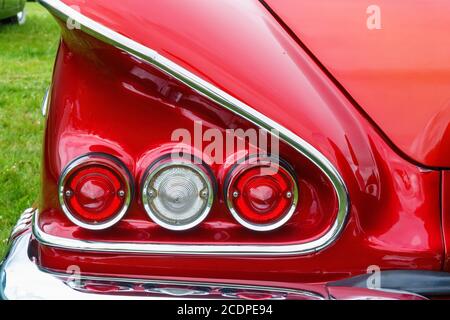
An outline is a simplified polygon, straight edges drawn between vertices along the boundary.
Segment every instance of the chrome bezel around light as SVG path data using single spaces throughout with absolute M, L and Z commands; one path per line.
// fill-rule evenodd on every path
M 184 161 L 179 159 L 172 161 L 170 157 L 169 157 L 150 166 L 143 180 L 141 196 L 142 196 L 142 201 L 146 212 L 151 219 L 160 226 L 166 229 L 174 231 L 182 231 L 191 229 L 195 227 L 205 220 L 209 213 L 212 207 L 214 199 L 214 191 L 212 179 L 207 170 L 203 169 L 203 165 L 196 165 L 188 160 Z M 200 175 L 201 179 L 203 179 L 208 191 L 208 195 L 205 206 L 200 214 L 192 222 L 182 225 L 178 225 L 170 224 L 160 218 L 152 209 L 149 203 L 151 199 L 149 195 L 149 185 L 153 178 L 165 169 L 171 168 L 172 167 L 184 167 L 193 170 Z
M 278 165 L 279 169 L 284 171 L 285 174 L 290 178 L 293 189 L 291 190 L 292 194 L 292 205 L 282 218 L 273 223 L 267 224 L 257 224 L 250 222 L 243 218 L 239 212 L 234 208 L 233 201 L 233 196 L 231 191 L 231 187 L 236 179 L 243 171 L 260 166 L 262 161 L 272 162 L 274 158 L 265 158 L 257 159 L 256 162 L 250 161 L 250 163 L 245 162 L 236 166 L 229 172 L 227 182 L 225 187 L 226 193 L 225 192 L 227 206 L 233 217 L 243 226 L 251 230 L 261 232 L 273 231 L 283 226 L 293 215 L 296 209 L 298 202 L 298 187 L 293 175 L 291 174 L 290 170 L 286 169 L 280 162 Z
M 238 115 L 271 134 L 278 133 L 278 138 L 304 156 L 319 168 L 331 182 L 334 188 L 338 203 L 336 218 L 327 232 L 319 238 L 307 243 L 280 245 L 176 245 L 131 243 L 101 242 L 92 242 L 53 236 L 42 231 L 36 222 L 34 229 L 35 234 L 39 241 L 49 246 L 70 249 L 75 249 L 91 251 L 155 253 L 182 254 L 203 254 L 262 255 L 294 255 L 307 254 L 319 251 L 329 246 L 336 241 L 344 228 L 350 206 L 350 201 L 347 188 L 340 174 L 334 166 L 323 154 L 302 138 L 283 126 L 212 84 L 204 80 L 190 71 L 161 55 L 156 51 L 133 40 L 95 21 L 59 0 L 39 0 L 50 12 L 63 21 L 71 20 L 77 23 L 79 30 L 119 49 L 151 65 L 188 86 L 199 94 L 209 99 L 220 106 Z
M 58 195 L 61 208 L 69 220 L 75 224 L 85 229 L 92 230 L 103 230 L 111 227 L 120 221 L 126 213 L 131 203 L 133 190 L 131 177 L 125 165 L 118 159 L 108 154 L 98 153 L 90 153 L 77 158 L 68 164 L 63 171 L 60 177 L 58 185 Z M 101 164 L 107 166 L 114 166 L 122 175 L 123 181 L 125 184 L 126 189 L 125 191 L 126 195 L 122 209 L 113 218 L 101 223 L 91 224 L 79 219 L 70 211 L 65 202 L 65 185 L 71 174 L 82 166 L 92 164 Z

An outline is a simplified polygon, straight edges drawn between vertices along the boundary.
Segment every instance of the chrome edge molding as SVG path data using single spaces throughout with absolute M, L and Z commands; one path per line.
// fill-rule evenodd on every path
M 290 295 L 317 300 L 324 300 L 328 298 L 316 292 L 299 289 L 292 289 L 280 287 L 236 284 L 195 281 L 169 280 L 156 280 L 132 278 L 118 278 L 91 276 L 85 276 L 81 275 L 79 279 L 73 280 L 74 284 L 69 286 L 73 289 L 83 292 L 82 284 L 86 281 L 100 284 L 105 283 L 110 284 L 112 283 L 133 285 L 154 286 L 156 290 L 147 290 L 148 293 L 155 293 L 163 295 L 166 298 L 182 298 L 187 296 L 191 298 L 196 295 L 189 294 L 189 291 L 197 290 L 197 298 L 204 299 L 208 297 L 214 289 L 219 289 L 221 298 L 242 299 L 240 296 L 232 296 L 232 293 L 226 293 L 225 290 L 240 290 L 266 294 L 273 293 L 283 295 Z M 61 279 L 66 279 L 71 277 L 71 275 L 53 272 L 48 270 L 40 269 L 42 271 Z M 77 288 L 77 282 L 82 285 Z M 267 300 L 275 300 L 270 298 Z
M 281 139 L 318 166 L 334 186 L 339 205 L 336 219 L 327 233 L 320 238 L 308 243 L 289 245 L 268 246 L 252 245 L 175 245 L 153 244 L 111 243 L 92 242 L 57 237 L 44 233 L 36 223 L 33 230 L 38 240 L 46 245 L 68 249 L 77 249 L 91 251 L 124 252 L 190 254 L 275 255 L 297 255 L 315 252 L 326 248 L 336 240 L 344 227 L 349 207 L 349 199 L 347 189 L 344 182 L 339 173 L 327 158 L 307 142 L 286 128 L 255 110 L 249 106 L 159 54 L 153 50 L 98 23 L 58 0 L 38 0 L 41 4 L 62 21 L 69 19 L 76 21 L 82 31 L 98 39 L 127 52 L 132 55 L 150 64 L 169 75 L 177 79 L 200 94 L 270 133 L 276 131 Z

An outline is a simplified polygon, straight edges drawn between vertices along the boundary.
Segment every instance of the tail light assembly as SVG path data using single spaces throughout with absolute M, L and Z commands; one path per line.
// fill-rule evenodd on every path
M 182 68 L 171 70 L 161 68 L 140 54 L 124 54 L 125 48 L 111 46 L 78 29 L 69 31 L 64 27 L 52 92 L 52 107 L 48 117 L 46 143 L 50 154 L 44 172 L 45 186 L 43 204 L 33 227 L 39 241 L 62 248 L 96 252 L 116 252 L 141 254 L 238 255 L 302 255 L 324 248 L 335 240 L 343 228 L 348 211 L 347 189 L 337 170 L 318 150 L 281 125 Z M 51 183 L 58 179 L 59 203 Z M 175 156 L 178 145 L 183 145 L 184 156 Z M 213 142 L 221 139 L 221 147 L 211 148 Z M 269 136 L 265 144 L 260 142 L 263 136 Z M 233 138 L 229 151 L 228 136 Z M 89 83 L 96 83 L 95 91 L 90 87 Z M 272 146 L 273 140 L 278 142 L 277 149 Z M 166 59 L 157 60 L 166 66 Z
M 204 221 L 210 212 L 217 194 L 216 178 L 211 168 L 206 164 L 190 155 L 181 157 L 171 154 L 166 154 L 155 161 L 148 167 L 142 179 L 141 202 L 149 218 L 165 230 L 182 231 L 192 229 Z M 134 191 L 133 180 L 126 166 L 118 159 L 110 155 L 98 153 L 80 157 L 71 162 L 62 173 L 59 185 L 59 197 L 62 210 L 73 223 L 88 230 L 102 230 L 112 227 L 123 218 L 130 206 Z M 239 224 L 252 231 L 271 231 L 283 226 L 292 217 L 298 202 L 298 189 L 293 170 L 286 162 L 274 157 L 262 157 L 257 156 L 239 160 L 229 171 L 221 189 L 225 190 L 223 201 L 227 204 L 229 212 Z

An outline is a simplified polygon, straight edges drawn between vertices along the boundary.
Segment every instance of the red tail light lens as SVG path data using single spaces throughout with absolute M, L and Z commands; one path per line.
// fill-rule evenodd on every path
M 239 164 L 230 172 L 226 184 L 226 195 L 228 207 L 230 211 L 239 223 L 251 230 L 260 231 L 269 231 L 280 227 L 288 221 L 294 212 L 298 201 L 298 188 L 293 176 L 287 168 L 273 159 L 251 159 L 249 163 Z
M 108 228 L 118 222 L 125 214 L 131 201 L 132 191 L 130 181 L 131 179 L 124 165 L 118 160 L 108 155 L 100 154 L 91 154 L 75 160 L 67 166 L 61 177 L 59 191 L 60 202 L 64 212 L 72 222 L 86 229 L 97 230 Z

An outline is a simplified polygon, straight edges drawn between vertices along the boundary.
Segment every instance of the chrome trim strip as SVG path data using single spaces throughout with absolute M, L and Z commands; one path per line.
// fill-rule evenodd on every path
M 255 285 L 249 285 L 222 283 L 173 280 L 156 280 L 132 278 L 123 278 L 87 276 L 81 276 L 78 278 L 82 281 L 90 281 L 102 283 L 125 283 L 132 284 L 160 286 L 158 291 L 167 298 L 174 297 L 184 297 L 188 294 L 182 294 L 178 293 L 174 290 L 177 286 L 179 291 L 180 289 L 188 287 L 193 287 L 197 290 L 202 291 L 203 288 L 205 290 L 199 294 L 201 300 L 207 298 L 211 291 L 218 288 L 221 292 L 222 298 L 243 299 L 236 296 L 229 296 L 230 293 L 223 292 L 226 290 L 239 290 L 263 293 L 273 293 L 294 295 L 316 300 L 325 300 L 326 298 L 320 294 L 315 292 L 298 289 L 292 289 L 280 287 L 263 286 Z M 70 277 L 72 276 L 70 275 L 52 272 L 41 269 L 42 271 L 62 279 Z M 77 279 L 71 287 L 76 290 L 80 290 L 76 286 Z
M 335 189 L 339 205 L 336 220 L 327 233 L 317 240 L 307 243 L 276 246 L 242 245 L 216 245 L 212 246 L 188 245 L 137 244 L 133 243 L 99 243 L 56 237 L 45 233 L 35 225 L 35 234 L 40 241 L 50 246 L 93 251 L 106 251 L 187 254 L 235 254 L 246 255 L 251 254 L 264 255 L 305 254 L 315 252 L 325 248 L 332 244 L 338 237 L 344 227 L 349 207 L 349 199 L 347 189 L 344 182 L 339 173 L 326 157 L 304 140 L 286 128 L 230 95 L 159 54 L 153 50 L 98 23 L 58 0 L 39 0 L 50 12 L 64 21 L 70 18 L 86 33 L 129 53 L 151 64 L 155 67 L 169 75 L 174 77 L 200 94 L 227 109 L 237 114 L 270 133 L 277 132 L 280 138 L 319 167 L 332 183 Z

